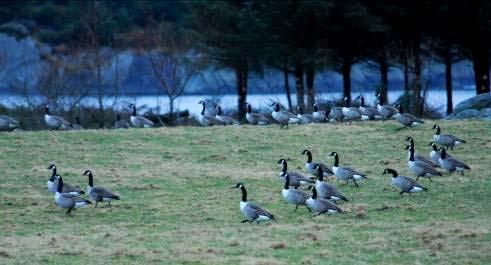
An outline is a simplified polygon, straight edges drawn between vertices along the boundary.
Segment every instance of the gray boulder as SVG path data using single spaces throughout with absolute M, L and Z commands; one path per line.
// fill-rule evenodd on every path
M 484 93 L 486 94 L 481 94 L 468 99 L 461 102 L 454 108 L 454 113 L 459 113 L 465 110 L 471 109 L 478 110 L 479 110 L 487 108 L 491 108 L 491 93 Z
M 483 118 L 491 118 L 491 108 L 485 108 L 481 110 L 480 113 L 480 117 Z
M 462 119 L 475 118 L 479 118 L 481 113 L 480 112 L 480 111 L 473 109 L 466 109 L 468 110 L 461 111 L 454 115 L 455 119 Z

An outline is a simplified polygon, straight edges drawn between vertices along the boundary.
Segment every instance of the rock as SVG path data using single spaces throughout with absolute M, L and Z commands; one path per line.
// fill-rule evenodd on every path
M 478 111 L 482 109 L 489 108 L 491 108 L 491 93 L 484 93 L 486 94 L 481 94 L 468 99 L 461 102 L 454 108 L 454 113 L 459 113 L 465 110 L 471 109 L 478 110 Z
M 480 116 L 480 111 L 473 109 L 469 109 L 459 112 L 455 115 L 454 116 L 455 119 L 462 119 L 475 118 L 479 118 Z
M 480 113 L 480 117 L 483 118 L 491 118 L 491 108 L 485 108 L 481 110 Z

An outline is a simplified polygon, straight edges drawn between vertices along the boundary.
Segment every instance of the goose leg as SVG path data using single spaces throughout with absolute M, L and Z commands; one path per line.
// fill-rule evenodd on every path
M 70 216 L 71 216 L 71 213 L 72 209 L 71 208 L 67 210 L 66 214 Z
M 353 179 L 353 181 L 356 187 L 360 187 L 359 186 L 356 181 L 356 180 Z
M 250 222 L 252 221 L 246 219 L 242 221 L 241 222 L 241 223 L 245 223 Z
M 428 178 L 430 181 L 431 183 L 432 181 L 431 177 L 428 177 Z
M 298 203 L 295 208 L 294 212 L 296 212 L 299 206 Z
M 307 206 L 304 206 L 308 209 L 309 213 L 313 211 Z
M 402 196 L 405 191 L 401 191 L 399 194 Z
M 421 176 L 417 176 L 416 181 L 418 181 L 420 177 Z
M 463 177 L 464 175 L 464 171 L 462 169 L 461 174 Z
M 96 200 L 94 207 L 94 208 L 98 208 L 97 207 L 98 202 Z

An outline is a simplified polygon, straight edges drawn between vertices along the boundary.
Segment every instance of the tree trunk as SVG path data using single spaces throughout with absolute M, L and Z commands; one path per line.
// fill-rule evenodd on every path
M 407 57 L 404 57 L 403 62 L 403 66 L 404 84 L 404 89 L 405 93 L 408 93 L 409 91 L 409 70 L 408 61 Z
M 419 45 L 420 44 L 417 44 L 416 49 L 414 67 L 414 73 L 412 101 L 411 104 L 412 105 L 410 109 L 412 109 L 413 113 L 419 113 L 420 117 L 423 114 L 424 110 L 424 102 L 422 101 L 421 94 L 421 87 L 422 89 L 421 80 L 421 71 L 422 67 L 420 58 Z
M 453 111 L 452 84 L 452 60 L 451 56 L 450 49 L 448 46 L 447 48 L 444 59 L 445 63 L 445 73 L 446 85 L 447 105 L 447 109 L 446 111 L 447 115 L 451 114 Z
M 284 78 L 285 88 L 288 105 L 289 110 L 293 109 L 292 108 L 292 104 L 290 88 L 289 83 L 289 73 L 288 62 L 287 58 L 285 58 L 284 63 L 284 70 L 283 68 L 284 74 Z
M 382 104 L 384 104 L 389 101 L 388 96 L 388 72 L 389 68 L 388 65 L 387 60 L 384 56 L 383 58 L 381 58 L 379 62 L 380 68 L 381 79 L 380 90 L 381 95 L 382 93 L 382 97 L 383 101 Z
M 350 59 L 348 58 L 344 58 L 342 67 L 343 85 L 343 97 L 346 97 L 348 100 L 348 104 L 351 104 L 351 70 L 352 64 Z
M 305 69 L 306 75 L 307 96 L 307 108 L 304 110 L 312 110 L 313 106 L 315 102 L 315 91 L 314 84 L 315 72 L 314 65 L 312 64 L 308 64 Z
M 295 80 L 296 88 L 297 102 L 297 106 L 301 106 L 304 110 L 304 96 L 303 77 L 303 66 L 299 63 L 297 63 L 295 69 Z
M 175 124 L 174 107 L 174 104 L 175 98 L 170 96 L 169 97 L 169 124 L 170 126 L 174 126 Z
M 244 118 L 245 114 L 245 109 L 244 107 L 246 102 L 247 92 L 247 83 L 248 73 L 247 66 L 238 66 L 236 70 L 236 86 L 238 97 L 238 119 L 241 120 Z
M 489 62 L 490 64 L 489 57 L 489 53 L 487 48 L 483 47 L 483 45 L 476 44 L 473 48 L 471 52 L 472 52 L 473 67 L 474 71 L 476 88 L 476 94 L 490 93 L 490 88 L 489 73 L 490 69 Z

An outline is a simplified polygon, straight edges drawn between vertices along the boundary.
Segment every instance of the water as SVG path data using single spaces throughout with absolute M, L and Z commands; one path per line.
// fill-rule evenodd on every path
M 198 102 L 204 99 L 212 99 L 219 103 L 223 109 L 236 109 L 237 103 L 237 95 L 184 95 L 175 100 L 175 107 L 176 111 L 188 109 L 191 115 L 198 115 L 201 110 L 201 106 Z M 168 99 L 166 96 L 147 95 L 143 96 L 128 96 L 118 97 L 116 100 L 112 98 L 108 98 L 103 101 L 106 106 L 111 106 L 120 111 L 127 111 L 127 106 L 131 103 L 135 103 L 139 106 L 146 105 L 147 108 L 157 109 L 161 113 L 168 112 Z M 255 110 L 267 107 L 271 100 L 277 101 L 287 106 L 287 99 L 285 94 L 254 94 L 247 96 L 247 102 L 251 104 Z M 427 95 L 427 103 L 431 106 L 439 108 L 442 113 L 445 111 L 446 103 L 446 90 L 430 90 Z M 24 98 L 16 95 L 2 95 L 0 99 L 0 103 L 8 107 L 12 107 L 16 105 L 26 105 Z M 453 102 L 454 106 L 460 102 L 476 95 L 474 90 L 453 90 Z M 320 93 L 315 96 L 318 101 L 339 99 L 343 96 L 341 92 L 330 92 L 326 93 Z M 373 105 L 377 102 L 374 93 L 367 91 L 362 93 L 367 104 Z M 97 98 L 93 97 L 87 97 L 80 103 L 85 106 L 97 106 Z M 389 101 L 391 102 L 397 99 L 403 92 L 403 90 L 388 91 Z M 35 103 L 42 104 L 43 98 L 39 96 L 32 99 Z M 293 103 L 294 107 L 296 104 L 296 94 L 291 94 Z M 352 94 L 353 98 L 359 94 Z

